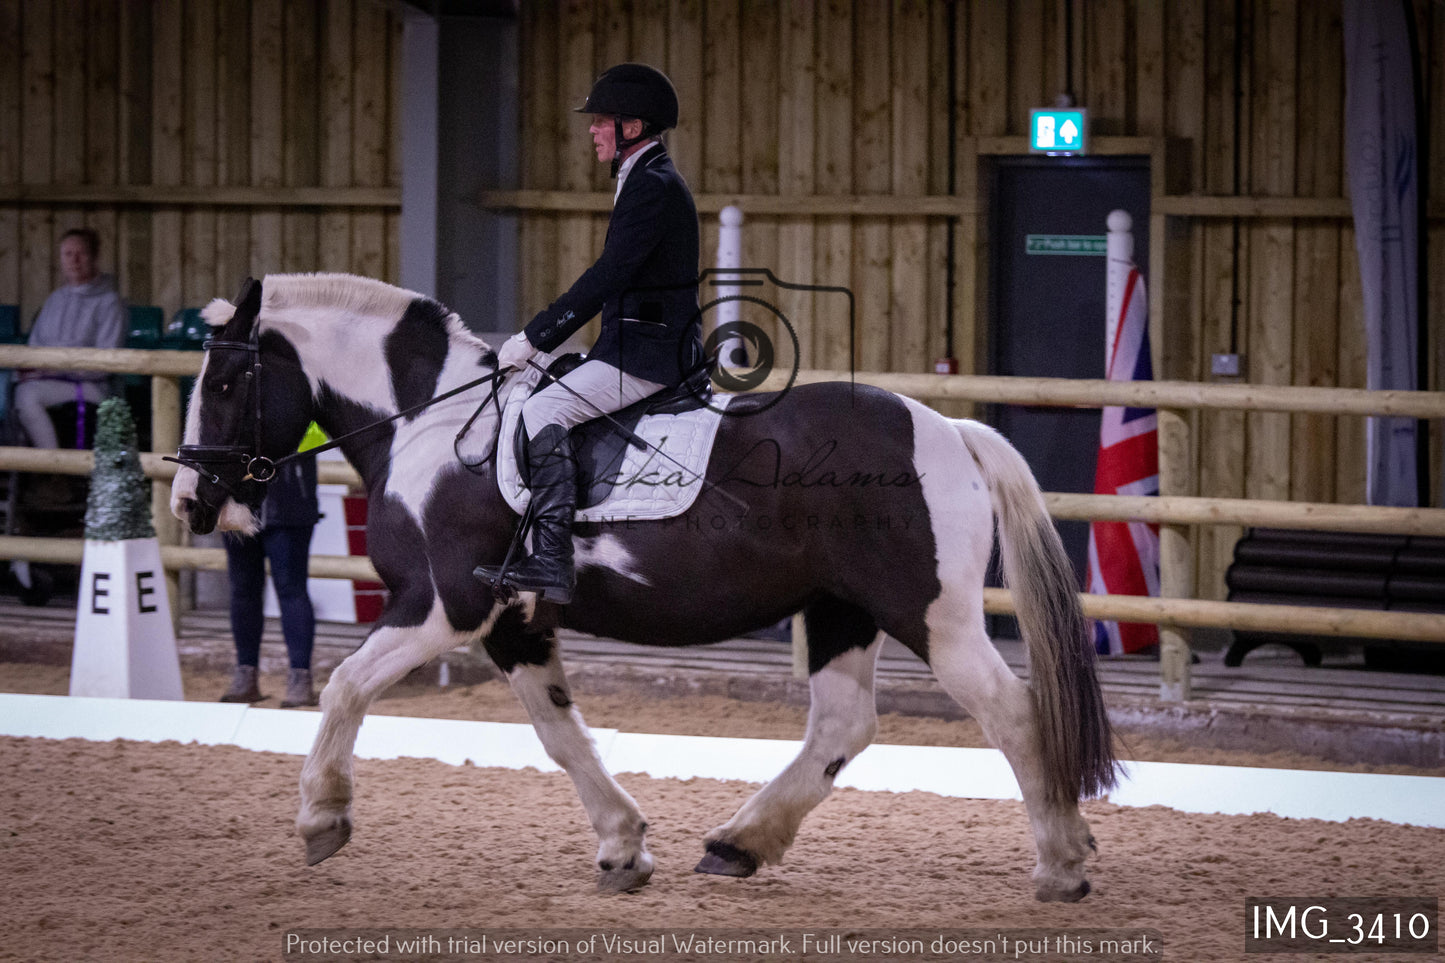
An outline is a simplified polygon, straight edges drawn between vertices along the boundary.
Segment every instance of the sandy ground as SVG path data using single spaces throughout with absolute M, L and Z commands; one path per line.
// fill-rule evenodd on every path
M 0 739 L 0 960 L 419 959 L 390 944 L 387 954 L 286 955 L 286 933 L 298 930 L 423 930 L 440 940 L 507 931 L 521 939 L 569 939 L 568 952 L 463 954 L 456 959 L 958 959 L 907 953 L 799 953 L 801 933 L 860 932 L 898 940 L 918 931 L 966 930 L 994 940 L 996 959 L 1124 959 L 1117 953 L 1018 952 L 1017 939 L 1153 935 L 1164 954 L 1130 959 L 1242 960 L 1246 897 L 1295 895 L 1441 895 L 1445 888 L 1445 832 L 1360 820 L 1339 824 L 1265 817 L 1222 817 L 1088 803 L 1085 810 L 1101 848 L 1091 870 L 1094 892 L 1080 905 L 1036 904 L 1031 895 L 1032 848 L 1021 804 L 841 790 L 809 817 L 786 862 L 745 881 L 693 874 L 704 833 L 727 818 L 757 788 L 746 783 L 620 777 L 648 815 L 658 871 L 644 891 L 619 897 L 595 893 L 591 861 L 597 844 L 565 775 L 458 767 L 421 759 L 357 763 L 356 837 L 338 856 L 308 870 L 292 828 L 300 759 L 223 747 Z M 717 699 L 641 701 L 622 697 L 582 697 L 590 723 L 645 731 L 796 738 L 803 728 L 801 709 Z M 446 690 L 400 687 L 374 708 L 379 713 L 522 721 L 507 687 L 489 683 Z M 653 938 L 667 931 L 737 937 L 742 926 L 756 936 L 789 931 L 793 955 L 603 951 L 602 937 Z M 977 745 L 977 728 L 956 722 L 889 716 L 880 725 L 883 743 Z M 0 664 L 0 690 L 64 693 L 66 668 Z M 1140 757 L 1261 764 L 1262 758 L 1140 741 Z M 189 698 L 214 700 L 227 682 L 221 674 L 186 674 Z M 262 685 L 273 707 L 285 680 L 267 677 Z M 594 955 L 579 949 L 589 936 L 599 938 Z M 1263 762 L 1307 764 L 1307 759 L 1280 757 Z
M 1021 804 L 841 790 L 810 816 L 786 862 L 746 881 L 694 875 L 702 835 L 729 815 L 755 788 L 741 783 L 620 778 L 648 814 L 658 870 L 651 884 L 636 895 L 604 896 L 594 893 L 591 862 L 596 844 L 566 776 L 449 766 L 424 759 L 357 763 L 356 837 L 344 851 L 316 868 L 305 868 L 292 830 L 299 759 L 224 747 L 0 739 L 5 779 L 1 791 L 0 958 L 31 961 L 304 959 L 285 955 L 285 933 L 299 929 L 514 929 L 537 940 L 561 930 L 637 936 L 728 927 L 825 933 L 832 930 L 970 929 L 998 937 L 1045 929 L 1051 938 L 1091 930 L 1157 934 L 1165 960 L 1242 960 L 1246 896 L 1438 894 L 1445 888 L 1445 833 L 1360 820 L 1340 825 L 1271 817 L 1221 817 L 1088 803 L 1085 809 L 1101 848 L 1092 870 L 1095 891 L 1080 905 L 1037 904 L 1029 884 L 1031 848 Z M 639 958 L 633 954 L 476 955 L 470 959 Z M 924 959 L 910 954 L 844 954 L 812 959 Z M 698 959 L 795 958 L 703 953 Z M 1062 959 L 1058 954 L 1024 953 L 1020 959 Z

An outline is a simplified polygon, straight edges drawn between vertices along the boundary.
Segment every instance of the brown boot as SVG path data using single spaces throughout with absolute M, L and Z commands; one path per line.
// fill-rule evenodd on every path
M 314 706 L 318 704 L 318 700 L 313 690 L 312 681 L 312 672 L 308 669 L 291 668 L 288 673 L 286 693 L 280 704 L 282 708 L 288 708 L 302 706 Z
M 253 703 L 261 701 L 265 698 L 259 690 L 258 681 L 258 670 L 256 666 L 237 665 L 229 689 L 221 696 L 219 701 L 225 703 Z

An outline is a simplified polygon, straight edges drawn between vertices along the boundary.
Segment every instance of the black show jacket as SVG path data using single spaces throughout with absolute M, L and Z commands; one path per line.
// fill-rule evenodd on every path
M 551 352 L 601 310 L 601 332 L 587 358 L 608 362 L 628 374 L 668 385 L 676 385 L 702 362 L 701 329 L 698 298 L 699 229 L 694 199 L 661 143 L 645 147 L 628 173 L 614 207 L 601 256 L 563 294 L 530 321 L 524 330 L 532 346 Z

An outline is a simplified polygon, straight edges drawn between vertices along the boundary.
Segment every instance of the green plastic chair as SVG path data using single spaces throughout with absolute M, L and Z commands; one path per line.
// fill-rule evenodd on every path
M 211 334 L 210 326 L 201 318 L 201 308 L 183 308 L 176 312 L 166 329 L 164 340 L 165 346 L 175 349 L 192 350 L 201 350 L 203 343 Z
M 12 304 L 0 304 L 0 343 L 13 344 L 24 344 L 27 336 L 19 330 L 19 306 Z
M 129 324 L 124 346 L 131 348 L 153 349 L 161 346 L 164 315 L 161 307 L 149 305 L 129 305 Z

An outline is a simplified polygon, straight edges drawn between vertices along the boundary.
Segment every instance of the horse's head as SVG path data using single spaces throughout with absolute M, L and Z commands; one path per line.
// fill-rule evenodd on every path
M 190 397 L 183 444 L 177 455 L 182 465 L 173 483 L 171 509 L 198 535 L 218 529 L 253 533 L 259 525 L 257 515 L 275 460 L 295 451 L 312 417 L 312 393 L 293 346 L 280 333 L 266 330 L 261 317 L 262 284 L 247 278 L 234 305 L 219 298 L 205 308 L 202 315 L 216 331 L 206 345 L 203 363 Z

